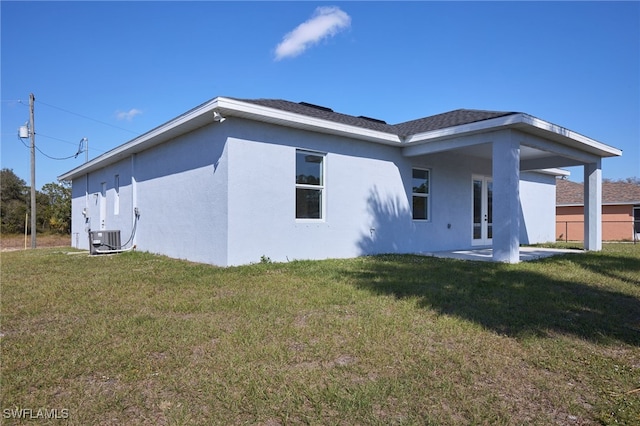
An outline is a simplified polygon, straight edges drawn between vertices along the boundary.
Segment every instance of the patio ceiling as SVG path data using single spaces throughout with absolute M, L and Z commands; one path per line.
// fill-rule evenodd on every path
M 536 170 L 563 167 L 569 167 L 582 165 L 587 162 L 573 158 L 565 157 L 560 154 L 525 145 L 521 145 L 520 150 L 520 168 L 522 171 L 531 170 Z M 492 144 L 488 142 L 484 143 L 447 150 L 458 155 L 464 155 L 488 160 L 492 160 Z

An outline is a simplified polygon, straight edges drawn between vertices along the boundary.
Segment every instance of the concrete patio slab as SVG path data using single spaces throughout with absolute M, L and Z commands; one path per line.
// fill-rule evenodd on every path
M 445 251 L 425 253 L 423 255 L 441 258 L 448 258 L 464 260 L 481 261 L 493 262 L 493 250 L 490 248 L 482 248 L 480 249 Z M 583 250 L 569 249 L 539 248 L 537 247 L 520 247 L 519 252 L 520 261 L 530 261 L 557 255 L 575 253 L 583 253 Z

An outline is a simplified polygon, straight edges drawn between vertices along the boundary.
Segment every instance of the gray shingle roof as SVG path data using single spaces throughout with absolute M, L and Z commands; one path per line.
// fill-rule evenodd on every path
M 479 110 L 461 109 L 456 110 L 435 115 L 398 124 L 394 127 L 398 128 L 399 135 L 404 136 L 456 126 L 477 122 L 510 115 L 518 113 L 516 112 L 507 112 Z
M 329 108 L 314 105 L 303 102 L 299 103 L 277 99 L 236 99 L 240 101 L 277 109 L 340 123 L 393 134 L 403 137 L 424 132 L 446 128 L 516 114 L 516 112 L 508 112 L 460 109 L 440 114 L 393 125 L 378 119 L 374 119 L 361 116 L 354 116 L 335 112 Z
M 329 108 L 317 106 L 313 106 L 307 103 L 299 103 L 277 99 L 236 99 L 240 101 L 254 104 L 290 112 L 340 123 L 395 134 L 395 127 L 382 122 L 335 112 Z
M 640 185 L 632 183 L 622 182 L 602 182 L 602 204 L 640 204 Z M 556 205 L 584 205 L 584 191 L 582 183 L 577 183 L 561 179 L 556 180 Z

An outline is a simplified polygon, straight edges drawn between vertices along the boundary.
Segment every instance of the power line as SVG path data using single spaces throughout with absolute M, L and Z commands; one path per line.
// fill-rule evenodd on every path
M 53 157 L 43 152 L 40 148 L 36 146 L 35 148 L 43 155 L 48 158 L 54 160 L 67 160 L 73 158 L 77 158 L 77 157 L 82 151 L 81 145 L 76 153 L 76 154 L 66 157 Z
M 51 136 L 43 134 L 39 132 L 37 134 L 38 136 L 54 140 L 65 143 L 71 145 L 76 145 L 77 143 Z M 30 147 L 24 141 L 22 138 L 18 137 L 18 139 L 28 150 Z M 45 153 L 36 145 L 36 149 L 49 158 L 53 158 Z M 99 149 L 94 148 L 92 149 L 101 153 L 105 153 L 106 151 Z M 14 136 L 14 133 L 6 133 L 2 136 L 10 136 L 8 135 Z M 67 158 L 73 157 L 78 155 L 76 155 Z
M 43 102 L 39 100 L 38 103 L 54 109 L 86 119 L 107 126 L 120 130 L 128 132 L 135 135 L 140 135 L 140 133 L 121 127 L 78 113 L 71 111 L 67 109 Z M 24 101 L 20 99 L 14 100 L 0 100 L 2 102 L 10 103 L 11 102 L 15 102 L 28 108 L 29 104 Z
M 41 104 L 73 115 L 104 125 L 120 130 L 125 131 L 139 136 L 139 133 L 131 130 L 127 129 L 99 120 L 68 110 L 57 106 L 42 102 L 41 100 L 37 102 Z
M 21 104 L 27 107 L 28 107 L 28 104 L 25 104 L 23 100 L 19 99 L 2 99 L 0 102 L 11 103 L 16 103 Z
M 38 133 L 38 135 L 47 138 L 55 140 L 66 143 L 71 145 L 75 145 L 76 143 L 50 136 L 45 135 L 41 133 Z M 84 138 L 80 141 L 81 145 L 83 141 L 87 144 L 84 149 L 85 149 L 85 153 L 88 149 L 88 139 Z M 100 149 L 98 149 L 94 147 L 93 150 L 102 153 L 108 152 L 107 151 Z
M 83 138 L 80 142 L 78 149 L 76 153 L 67 157 L 54 157 L 48 154 L 43 151 L 36 145 L 33 147 L 44 156 L 50 159 L 55 160 L 65 160 L 73 158 L 77 158 L 78 155 L 83 152 L 83 142 L 85 139 Z M 30 149 L 30 147 L 26 144 L 22 138 L 18 137 L 21 142 L 26 148 Z M 42 136 L 47 137 L 49 136 L 38 133 L 38 136 Z M 63 140 L 59 140 L 63 142 L 68 142 Z M 48 137 L 53 139 L 57 139 L 57 138 Z
M 26 144 L 23 139 L 18 136 L 18 138 L 23 145 L 28 149 L 30 149 L 29 145 Z
M 134 134 L 139 135 L 137 132 L 107 123 L 103 121 L 59 107 L 39 100 L 38 103 L 60 111 L 80 117 L 107 126 Z M 63 160 L 75 158 L 82 152 L 82 143 L 85 139 L 80 142 L 80 146 L 76 154 L 66 157 L 54 157 L 44 152 L 44 151 L 34 144 L 34 148 L 46 157 L 55 160 Z M 38 132 L 38 135 L 47 138 L 74 145 L 75 143 L 55 137 L 46 135 Z M 27 107 L 31 107 L 19 98 L 15 100 L 1 100 L 1 102 L 5 102 L 7 103 L 14 102 Z M 29 148 L 22 139 L 19 138 L 25 147 Z M 99 149 L 95 149 L 103 154 L 105 151 Z M 32 100 L 35 104 L 35 99 Z
M 61 139 L 56 137 L 50 136 L 43 134 L 40 132 L 38 132 L 37 135 L 43 137 L 61 142 L 63 142 L 72 145 L 76 145 L 76 143 Z
M 77 143 L 51 136 L 45 135 L 40 132 L 38 132 L 37 135 L 43 137 L 62 142 L 72 145 L 76 145 Z M 92 148 L 92 150 L 98 151 L 101 153 L 105 153 L 106 151 L 100 149 Z

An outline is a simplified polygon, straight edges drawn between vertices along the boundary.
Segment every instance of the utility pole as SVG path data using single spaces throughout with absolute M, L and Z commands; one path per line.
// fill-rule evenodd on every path
M 32 92 L 29 97 L 30 117 L 30 129 L 31 145 L 30 149 L 31 153 L 31 221 L 31 248 L 34 249 L 36 248 L 36 180 L 35 155 L 35 138 L 34 115 L 34 107 L 35 97 Z

